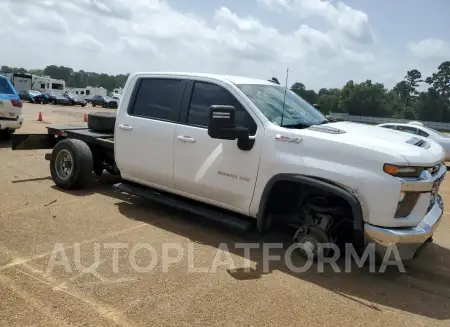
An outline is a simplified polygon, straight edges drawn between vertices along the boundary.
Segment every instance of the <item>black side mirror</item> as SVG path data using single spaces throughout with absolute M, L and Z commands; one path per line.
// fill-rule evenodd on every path
M 208 134 L 211 138 L 228 140 L 243 139 L 249 139 L 249 129 L 241 127 L 236 127 L 235 122 L 235 109 L 233 106 L 223 105 L 214 105 L 210 107 L 209 116 L 208 130 Z

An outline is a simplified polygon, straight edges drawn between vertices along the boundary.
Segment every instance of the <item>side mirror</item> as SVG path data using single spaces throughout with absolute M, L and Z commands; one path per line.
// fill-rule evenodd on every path
M 235 109 L 233 106 L 223 105 L 211 105 L 209 113 L 208 134 L 211 138 L 228 140 L 243 139 L 249 139 L 249 129 L 241 127 L 236 127 L 235 122 Z

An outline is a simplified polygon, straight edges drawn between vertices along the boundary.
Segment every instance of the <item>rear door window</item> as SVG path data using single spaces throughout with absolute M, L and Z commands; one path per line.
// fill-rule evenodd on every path
M 418 134 L 421 136 L 425 137 L 429 137 L 429 134 L 424 131 L 420 129 L 418 129 Z
M 129 109 L 129 114 L 135 116 L 173 122 L 177 122 L 179 115 L 181 103 L 186 83 L 182 79 L 156 78 L 142 78 L 137 84 L 137 89 L 135 95 L 134 101 Z

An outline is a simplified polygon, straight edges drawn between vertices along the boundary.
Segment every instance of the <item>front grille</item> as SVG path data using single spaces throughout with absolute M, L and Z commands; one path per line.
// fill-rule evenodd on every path
M 439 170 L 440 168 L 440 164 L 436 164 L 438 165 L 435 165 L 431 167 L 425 167 L 426 170 L 432 175 L 436 174 Z

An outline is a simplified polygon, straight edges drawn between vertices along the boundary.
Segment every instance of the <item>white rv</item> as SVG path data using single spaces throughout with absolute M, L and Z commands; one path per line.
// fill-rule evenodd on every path
M 120 97 L 122 95 L 123 89 L 122 87 L 118 88 L 115 88 L 111 93 L 111 97 L 118 96 Z
M 61 94 L 65 92 L 66 87 L 65 86 L 65 82 L 64 80 L 52 79 L 51 77 L 45 76 L 39 76 L 33 75 L 32 84 L 32 85 L 31 89 L 43 92 L 47 91 L 50 92 L 57 93 Z
M 68 88 L 69 92 L 82 98 L 92 97 L 97 95 L 102 96 L 107 96 L 107 91 L 105 88 L 101 87 L 94 87 L 88 86 L 85 88 Z
M 19 92 L 23 90 L 28 90 L 32 89 L 32 76 L 31 74 L 23 73 L 6 73 L 5 76 L 7 76 L 13 85 L 17 92 Z

